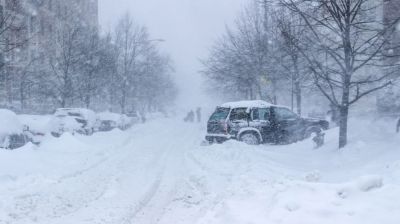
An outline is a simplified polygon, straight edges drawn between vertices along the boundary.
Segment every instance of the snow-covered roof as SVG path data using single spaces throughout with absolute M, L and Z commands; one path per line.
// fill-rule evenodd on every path
M 83 114 L 90 113 L 94 113 L 93 111 L 88 109 L 82 108 L 58 108 L 56 111 L 56 113 L 60 113 L 73 112 L 78 112 Z
M 78 113 L 91 124 L 93 124 L 97 121 L 96 120 L 97 117 L 95 112 L 91 110 L 83 108 L 60 108 L 56 110 L 55 115 L 55 116 L 59 115 L 63 115 L 70 116 L 69 113 Z
M 221 107 L 232 108 L 256 108 L 256 107 L 260 108 L 264 108 L 273 106 L 274 105 L 265 101 L 259 100 L 255 100 L 253 101 L 242 101 L 230 102 L 222 104 Z
M 15 113 L 9 110 L 4 109 L 0 109 L 0 137 L 12 134 L 18 134 L 23 132 L 23 126 Z
M 98 113 L 97 116 L 100 120 L 106 120 L 115 121 L 117 122 L 121 120 L 121 115 L 116 113 L 108 112 L 101 112 L 103 113 Z
M 38 115 L 34 115 L 20 114 L 22 115 L 17 115 L 20 122 L 24 125 L 28 126 L 31 131 L 42 133 L 47 133 L 49 130 L 49 123 L 52 117 L 52 116 L 45 115 L 47 116 Z

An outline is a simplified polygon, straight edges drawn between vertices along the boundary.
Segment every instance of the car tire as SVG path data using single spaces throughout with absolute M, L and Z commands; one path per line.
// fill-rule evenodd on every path
M 51 135 L 56 138 L 62 137 L 61 136 L 61 134 L 57 132 L 51 132 Z
M 239 141 L 243 142 L 249 145 L 258 145 L 260 144 L 260 140 L 258 136 L 257 137 L 256 133 L 252 132 L 244 132 L 246 133 L 242 133 L 239 138 Z
M 293 143 L 293 138 L 287 131 L 281 130 L 282 131 L 277 131 L 274 135 L 274 140 L 273 144 L 278 145 L 287 145 Z
M 322 132 L 322 128 L 318 127 L 315 127 L 311 128 L 305 131 L 303 138 L 306 139 L 310 138 L 312 135 L 313 134 L 318 134 Z

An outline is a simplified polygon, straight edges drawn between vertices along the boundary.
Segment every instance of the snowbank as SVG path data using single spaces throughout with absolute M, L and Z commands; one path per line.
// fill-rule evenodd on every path
M 291 145 L 272 145 L 250 146 L 232 140 L 220 145 L 200 146 L 205 127 L 170 119 L 162 119 L 140 124 L 125 132 L 118 130 L 86 136 L 66 134 L 57 139 L 47 135 L 40 147 L 26 145 L 23 150 L 9 151 L 0 151 L 0 222 L 17 224 L 32 223 L 135 223 L 185 224 L 189 223 L 222 224 L 265 223 L 278 224 L 378 224 L 398 224 L 400 219 L 400 202 L 396 197 L 400 192 L 400 135 L 395 134 L 391 122 L 350 120 L 349 145 L 343 150 L 337 150 L 337 128 L 326 132 L 326 145 L 315 150 L 311 139 Z
M 17 115 L 13 112 L 9 110 L 4 109 L 0 109 L 0 139 L 5 136 L 7 135 L 14 134 L 19 134 L 23 132 L 23 126 L 19 120 L 18 119 Z

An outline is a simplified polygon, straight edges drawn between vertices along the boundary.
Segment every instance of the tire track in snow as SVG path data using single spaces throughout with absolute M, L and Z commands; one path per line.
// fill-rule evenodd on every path
M 15 204 L 15 208 L 14 212 L 10 214 L 14 221 L 22 221 L 28 219 L 35 220 L 39 218 L 54 219 L 65 217 L 77 212 L 81 209 L 87 207 L 104 196 L 107 191 L 107 187 L 113 179 L 108 177 L 113 176 L 113 172 L 109 169 L 120 162 L 129 158 L 130 150 L 124 146 L 129 145 L 133 140 L 132 138 L 128 138 L 122 143 L 106 149 L 104 150 L 110 150 L 114 153 L 94 163 L 90 166 L 68 175 L 63 176 L 53 183 L 44 186 L 44 189 L 48 189 L 48 191 L 41 193 L 24 193 L 14 198 Z M 80 190 L 84 190 L 88 193 L 82 193 L 79 200 L 74 200 L 79 192 L 74 193 L 72 192 L 71 198 L 66 196 L 65 191 L 72 183 L 72 186 L 79 185 L 86 186 Z M 39 207 L 50 209 L 48 215 L 44 217 L 39 217 L 42 215 L 35 214 Z M 95 172 L 102 169 L 109 172 Z M 95 174 L 91 174 L 93 170 Z M 43 192 L 43 188 L 39 189 Z
M 186 151 L 194 145 L 192 141 L 195 137 L 195 132 L 191 129 L 181 129 L 177 129 L 180 141 L 175 141 L 178 139 L 170 140 L 177 137 L 177 133 L 171 133 L 174 135 L 167 139 L 168 143 L 165 147 L 164 153 L 162 160 L 161 175 L 157 177 L 157 179 L 153 186 L 143 199 L 140 204 L 129 217 L 126 223 L 157 223 L 165 213 L 168 205 L 172 203 L 176 197 L 176 193 L 182 182 L 184 174 L 183 171 L 187 171 L 184 161 L 185 159 Z

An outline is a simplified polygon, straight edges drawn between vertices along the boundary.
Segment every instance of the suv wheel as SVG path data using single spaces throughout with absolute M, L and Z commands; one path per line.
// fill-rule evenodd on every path
M 240 141 L 245 143 L 249 145 L 259 145 L 260 143 L 260 142 L 259 138 L 256 136 L 257 135 L 251 132 L 247 132 L 242 134 L 241 133 L 239 140 Z
M 319 127 L 314 127 L 310 129 L 305 132 L 304 139 L 310 138 L 313 134 L 318 134 L 322 132 L 322 129 Z

